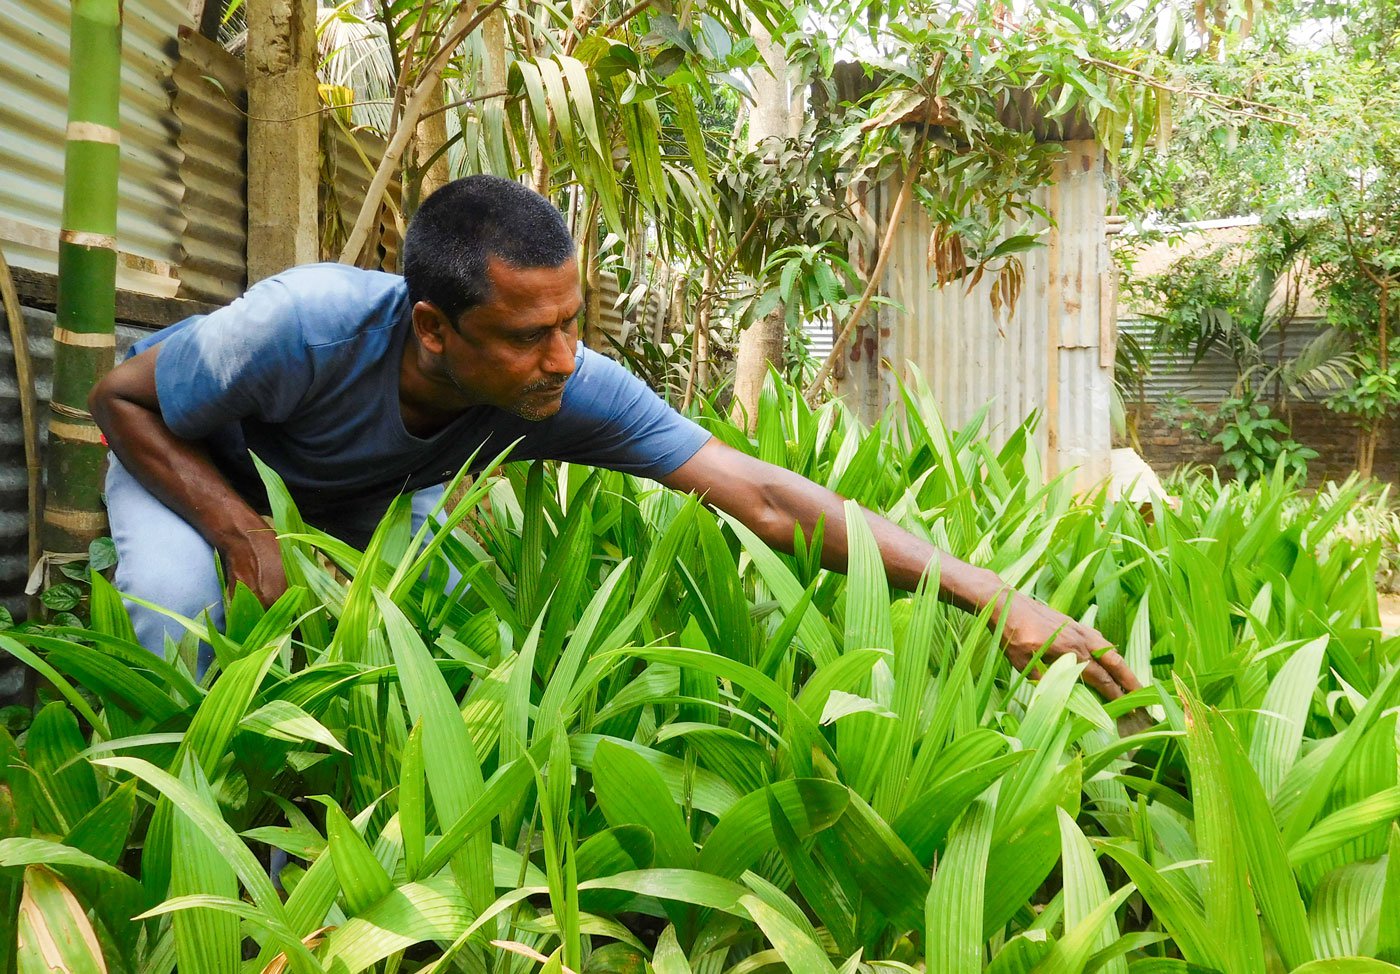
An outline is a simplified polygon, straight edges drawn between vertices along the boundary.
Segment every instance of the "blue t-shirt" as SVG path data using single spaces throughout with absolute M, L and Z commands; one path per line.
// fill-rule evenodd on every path
M 403 426 L 398 397 L 401 354 L 411 328 L 408 294 L 402 277 L 335 264 L 300 266 L 260 282 L 226 308 L 179 322 L 134 345 L 132 355 L 160 343 L 155 383 L 163 419 L 176 436 L 205 443 L 216 465 L 255 507 L 266 509 L 265 493 L 249 456 L 250 450 L 282 476 L 307 521 L 348 539 L 363 542 L 395 494 L 441 483 L 455 474 L 474 452 L 479 466 L 519 438 L 510 459 L 560 459 L 657 478 L 672 472 L 697 452 L 711 435 L 669 407 L 641 381 L 611 360 L 579 345 L 576 370 L 567 382 L 558 414 L 536 423 L 491 406 L 472 407 L 438 433 L 420 439 Z

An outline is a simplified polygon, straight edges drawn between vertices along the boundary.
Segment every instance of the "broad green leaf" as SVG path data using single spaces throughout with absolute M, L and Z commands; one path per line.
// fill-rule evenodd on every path
M 1211 862 L 1202 867 L 1205 918 L 1223 948 L 1227 974 L 1248 974 L 1264 967 L 1263 951 L 1253 894 L 1249 883 L 1245 843 L 1241 841 L 1239 816 L 1235 812 L 1230 793 L 1235 786 L 1220 756 L 1207 711 L 1178 677 L 1177 687 L 1186 709 L 1189 761 L 1192 772 L 1196 816 L 1195 825 L 1200 855 Z
M 1129 884 L 1098 904 L 1062 938 L 1056 942 L 1050 952 L 1033 970 L 1038 974 L 1076 974 L 1083 971 L 1106 925 L 1111 922 L 1115 911 L 1133 891 L 1133 887 Z
M 83 750 L 85 744 L 76 719 L 62 702 L 53 702 L 44 707 L 37 713 L 26 737 L 26 748 L 35 788 L 44 798 L 41 809 L 52 814 L 53 822 L 49 827 L 52 831 L 67 832 L 97 806 L 99 801 L 96 778 L 90 765 L 85 762 L 70 760 Z
M 699 869 L 726 878 L 736 878 L 777 845 L 770 819 L 769 795 L 781 805 L 788 822 L 798 839 L 803 840 L 833 825 L 845 814 L 849 801 L 850 791 L 839 783 L 818 779 L 797 779 L 777 783 L 762 792 L 751 793 L 733 804 L 720 818 L 706 839 L 698 860 Z
M 1314 640 L 1296 650 L 1280 668 L 1263 700 L 1250 744 L 1249 756 L 1267 795 L 1272 798 L 1296 760 L 1302 745 L 1305 723 L 1318 680 L 1318 671 L 1327 646 L 1326 637 Z
M 1393 822 L 1400 813 L 1400 786 L 1379 792 L 1323 818 L 1314 825 L 1288 849 L 1288 862 L 1295 868 L 1385 824 Z
M 1056 945 L 1055 954 L 1071 969 L 1081 968 L 1089 953 L 1108 949 L 1119 937 L 1119 930 L 1111 911 L 1099 919 L 1097 929 L 1083 946 L 1084 955 L 1080 957 L 1080 943 L 1071 939 L 1081 924 L 1087 924 L 1099 908 L 1110 899 L 1107 884 L 1089 841 L 1072 818 L 1062 809 L 1057 808 L 1062 848 L 1062 866 L 1066 937 Z M 1125 974 L 1127 966 L 1122 957 L 1107 959 L 1102 969 L 1106 974 Z M 1048 966 L 1058 966 L 1059 960 L 1046 962 Z
M 836 974 L 835 969 L 823 949 L 800 930 L 797 925 L 756 896 L 749 895 L 742 898 L 740 904 L 758 925 L 790 970 L 813 974 Z
M 173 816 L 171 833 L 173 849 L 169 894 L 172 898 L 197 894 L 237 899 L 238 879 L 233 869 L 214 844 L 188 816 L 177 814 Z M 223 911 L 207 910 L 188 910 L 172 915 L 179 966 L 187 970 L 208 971 L 212 974 L 235 974 L 240 968 L 242 938 L 237 917 Z M 208 784 L 191 754 L 182 769 L 181 780 L 195 792 L 206 805 L 216 807 Z
M 1224 970 L 1224 963 L 1218 956 L 1218 939 L 1213 934 L 1200 913 L 1179 890 L 1156 869 L 1130 851 L 1110 845 L 1104 849 L 1123 869 L 1140 892 L 1155 916 L 1170 934 L 1186 961 L 1208 970 Z
M 115 864 L 125 849 L 136 808 L 136 783 L 128 781 L 115 788 L 93 809 L 78 822 L 64 839 L 64 844 L 83 851 L 106 862 Z
M 239 879 L 266 920 L 288 929 L 286 912 L 263 866 L 224 821 L 221 815 L 188 786 L 168 773 L 142 760 L 128 757 L 113 757 L 98 760 L 93 763 L 132 774 L 156 788 L 169 800 L 177 813 L 188 817 L 213 843 L 225 860 L 232 865 Z M 291 962 L 294 970 L 301 974 L 316 974 L 317 967 L 309 952 L 303 948 L 291 950 Z
M 17 934 L 17 969 L 20 974 L 51 974 L 57 970 L 71 974 L 107 974 L 109 968 L 103 956 L 96 933 L 83 907 L 54 873 L 38 864 L 25 868 L 22 898 L 19 907 Z
M 457 821 L 484 792 L 484 784 L 479 760 L 458 706 L 421 638 L 395 604 L 376 591 L 376 600 L 383 619 L 411 720 L 423 727 L 423 756 L 428 785 L 440 821 Z M 491 870 L 490 835 L 484 831 L 468 839 L 453 864 L 471 903 L 481 909 L 494 898 Z
M 981 970 L 984 947 L 982 932 L 988 856 L 994 822 L 997 793 L 995 786 L 970 804 L 950 833 L 946 850 L 935 869 L 925 902 L 928 970 L 932 974 L 974 974 Z
M 412 883 L 394 889 L 360 915 L 331 931 L 324 946 L 324 956 L 329 969 L 342 969 L 348 974 L 357 974 L 397 952 L 426 941 L 450 942 L 463 932 L 472 916 L 464 897 L 450 877 L 439 876 L 421 883 Z
M 329 850 L 344 897 L 348 915 L 352 917 L 361 916 L 387 895 L 392 888 L 391 880 L 363 837 L 342 809 L 328 798 L 323 798 L 322 803 L 327 809 L 326 827 Z
M 1392 824 L 1389 836 L 1385 884 L 1377 931 L 1376 955 L 1379 959 L 1392 963 L 1400 962 L 1400 825 Z
M 598 804 L 610 825 L 616 828 L 628 825 L 640 825 L 651 832 L 655 845 L 655 863 L 658 868 L 692 869 L 696 862 L 695 848 L 681 813 L 659 773 L 635 752 L 605 740 L 599 743 L 593 759 L 592 771 Z
M 274 739 L 296 743 L 307 742 L 318 743 L 343 753 L 349 753 L 332 733 L 313 717 L 300 707 L 286 700 L 273 700 L 244 717 L 239 725 L 242 730 Z
M 821 848 L 831 858 L 839 858 L 859 885 L 861 892 L 894 924 L 902 930 L 920 930 L 925 920 L 923 907 L 930 883 L 921 866 L 891 828 L 858 796 L 852 793 L 845 813 L 831 828 L 820 833 Z

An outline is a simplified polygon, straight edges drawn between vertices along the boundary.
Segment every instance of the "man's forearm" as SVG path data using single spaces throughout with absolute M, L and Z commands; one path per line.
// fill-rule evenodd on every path
M 939 598 L 974 613 L 994 604 L 990 620 L 1000 627 L 999 635 L 1008 659 L 1019 669 L 1034 668 L 1037 659 L 1051 660 L 1070 654 L 1083 663 L 1083 679 L 1110 700 L 1139 688 L 1138 680 L 1100 633 L 1010 588 L 993 572 L 966 564 L 877 515 L 863 511 L 880 550 L 889 583 L 902 590 L 915 590 L 931 565 L 939 565 Z M 744 523 L 770 546 L 791 552 L 797 527 L 810 539 L 819 520 L 824 519 L 822 566 L 837 571 L 847 570 L 848 550 L 844 499 L 802 477 L 712 440 L 662 481 L 671 487 L 701 494 L 711 503 Z
M 993 571 L 972 566 L 902 529 L 885 518 L 861 508 L 881 552 L 890 585 L 906 591 L 913 591 L 932 564 L 938 563 L 939 599 L 974 613 L 1007 592 L 1007 586 Z M 847 569 L 849 551 L 845 519 L 845 502 L 840 496 L 789 471 L 780 471 L 768 487 L 770 514 L 764 521 L 763 540 L 777 549 L 792 551 L 794 525 L 799 525 L 809 540 L 819 519 L 825 518 L 822 549 L 822 567 L 843 572 Z
M 126 469 L 159 500 L 189 523 L 214 547 L 223 550 L 248 531 L 266 527 L 261 517 L 231 486 L 200 446 L 180 439 L 167 432 L 165 436 L 154 435 L 146 426 L 149 417 L 124 415 L 142 408 L 128 403 L 116 404 L 98 421 L 113 451 Z
M 215 549 L 226 550 L 249 532 L 266 528 L 260 516 L 235 490 L 199 444 L 177 437 L 163 422 L 153 390 L 154 361 L 131 360 L 115 370 L 95 388 L 89 402 L 93 417 L 122 465 L 159 500 L 193 526 Z

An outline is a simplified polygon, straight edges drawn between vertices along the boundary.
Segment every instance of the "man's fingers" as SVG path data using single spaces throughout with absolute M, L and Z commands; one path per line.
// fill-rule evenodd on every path
M 1101 652 L 1096 650 L 1092 653 L 1100 667 L 1111 677 L 1122 690 L 1129 692 L 1141 689 L 1140 683 L 1127 664 L 1125 659 L 1115 650 L 1110 647 Z
M 1095 662 L 1088 662 L 1081 678 L 1109 702 L 1124 695 L 1124 691 L 1102 666 Z

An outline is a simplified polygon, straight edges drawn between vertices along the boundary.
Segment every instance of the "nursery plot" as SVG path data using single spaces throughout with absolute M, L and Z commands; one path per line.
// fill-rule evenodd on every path
M 1008 665 L 992 626 L 919 592 L 892 592 L 868 530 L 852 529 L 850 576 L 820 569 L 819 536 L 782 555 L 696 501 L 622 474 L 532 464 L 477 482 L 421 536 L 411 537 L 407 501 L 393 506 L 363 553 L 306 527 L 269 474 L 292 589 L 268 611 L 236 599 L 225 634 L 192 619 L 184 655 L 161 662 L 134 644 L 114 589 L 94 577 L 91 625 L 5 632 L 0 644 L 40 672 L 57 691 L 19 741 L 4 738 L 3 897 L 20 968 L 110 971 L 638 971 L 740 974 L 756 971 L 1387 971 L 1400 961 L 1400 791 L 1396 755 L 1397 641 L 1380 633 L 1374 584 L 1379 545 L 1335 528 L 1364 495 L 1359 485 L 1305 498 L 1279 477 L 1248 488 L 1201 479 L 1179 483 L 1179 504 L 1136 509 L 1042 481 L 1028 434 L 993 452 L 976 429 L 947 430 L 922 389 L 907 389 L 904 418 L 862 429 L 835 403 L 812 409 L 782 385 L 765 398 L 755 441 L 712 413 L 701 420 L 726 441 L 824 483 L 1101 631 L 1121 649 L 1146 689 L 1106 705 L 1079 681 L 1080 665 L 1061 658 L 1032 681 Z M 217 657 L 203 682 L 193 680 L 189 652 L 202 634 Z M 291 858 L 275 887 L 267 866 L 273 848 Z M 1118 720 L 1140 707 L 1139 732 L 1121 738 Z M 444 592 L 449 562 L 464 582 Z

